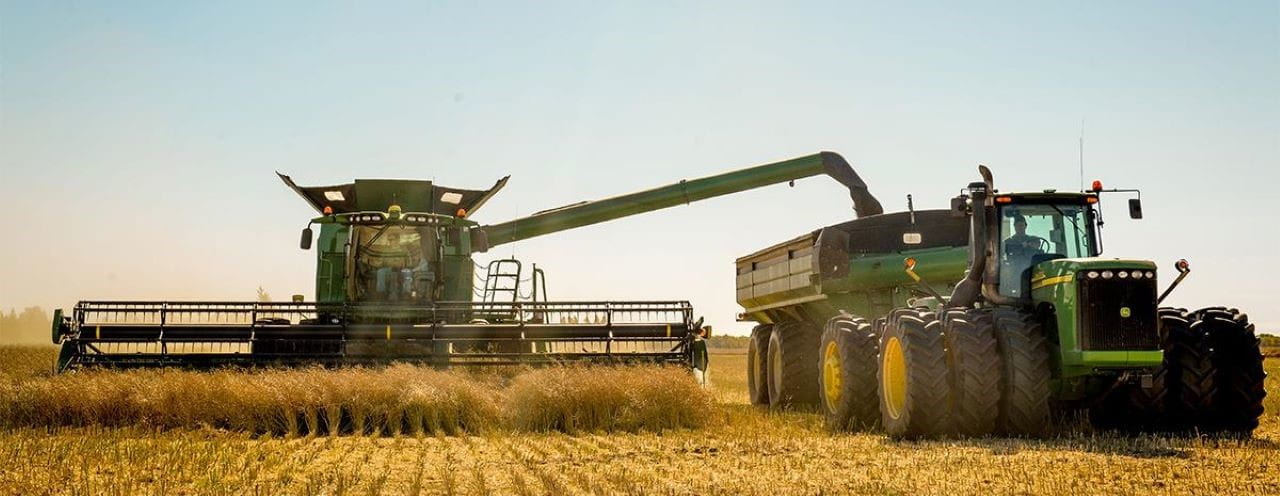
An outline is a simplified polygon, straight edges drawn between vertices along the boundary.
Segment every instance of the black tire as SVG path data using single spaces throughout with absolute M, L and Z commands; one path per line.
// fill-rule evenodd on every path
M 880 337 L 877 376 L 882 425 L 889 435 L 896 438 L 943 437 L 951 432 L 947 367 L 940 325 L 933 312 L 911 309 L 898 309 L 891 314 Z
M 765 405 L 769 403 L 767 364 L 768 343 L 772 333 L 773 326 L 769 324 L 761 324 L 754 327 L 752 331 L 748 349 L 747 366 L 748 391 L 750 403 L 754 405 Z
M 1217 391 L 1208 337 L 1203 326 L 1199 325 L 1193 327 L 1189 318 L 1194 318 L 1181 309 L 1161 308 L 1158 312 L 1164 361 L 1158 375 L 1162 375 L 1166 389 L 1164 407 L 1161 417 L 1161 428 L 1170 431 L 1188 431 L 1203 425 Z
M 1258 420 L 1263 412 L 1263 400 L 1266 394 L 1264 387 L 1265 373 L 1254 325 L 1248 322 L 1247 316 L 1235 309 L 1209 308 L 1195 312 L 1196 321 L 1190 326 L 1204 331 L 1211 350 L 1211 360 L 1213 367 L 1213 380 L 1216 390 L 1210 402 L 1210 407 L 1201 427 L 1206 431 L 1248 436 L 1258 425 Z
M 1015 310 L 999 309 L 993 312 L 997 342 L 1003 366 L 1002 383 L 998 422 L 999 428 L 1004 434 L 1012 436 L 1044 436 L 1051 425 L 1049 383 L 1051 374 L 1046 340 L 1040 324 L 1033 315 Z
M 942 329 L 948 372 L 952 420 L 956 433 L 965 436 L 985 436 L 993 434 L 996 430 L 1002 385 L 1002 361 L 994 332 L 994 325 L 989 311 L 976 309 L 951 309 L 943 315 Z
M 769 379 L 768 384 L 769 403 L 772 409 L 786 409 L 815 404 L 818 398 L 818 352 L 820 333 L 809 325 L 791 322 L 775 325 L 769 342 L 767 371 Z
M 878 339 L 867 320 L 843 314 L 829 319 L 823 332 L 819 353 L 819 393 L 825 416 L 825 425 L 831 430 L 861 430 L 874 428 L 880 421 L 877 384 Z

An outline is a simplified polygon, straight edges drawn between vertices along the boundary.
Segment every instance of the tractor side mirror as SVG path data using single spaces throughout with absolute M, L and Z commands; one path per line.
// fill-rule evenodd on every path
M 1140 199 L 1129 199 L 1128 202 L 1129 211 L 1129 215 L 1131 219 L 1142 219 L 1143 217 L 1141 201 Z
M 303 250 L 309 250 L 312 245 L 312 241 L 313 233 L 312 229 L 308 225 L 302 232 L 300 242 L 300 248 Z
M 967 203 L 968 197 L 964 195 L 960 195 L 951 199 L 950 212 L 952 217 L 961 218 L 968 215 L 968 210 Z

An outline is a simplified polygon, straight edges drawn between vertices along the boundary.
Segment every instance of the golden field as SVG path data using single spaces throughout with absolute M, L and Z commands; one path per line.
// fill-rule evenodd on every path
M 477 429 L 389 429 L 390 422 L 362 429 L 364 436 L 344 427 L 338 436 L 309 434 L 304 414 L 297 429 L 285 425 L 254 431 L 207 423 L 195 428 L 154 423 L 141 427 L 11 427 L 0 429 L 0 494 L 1140 494 L 1153 493 L 1202 494 L 1279 493 L 1280 389 L 1276 382 L 1280 362 L 1269 359 L 1267 412 L 1253 440 L 1226 440 L 1153 436 L 1129 437 L 1093 433 L 1080 422 L 1065 425 L 1058 437 L 1044 440 L 994 439 L 900 442 L 875 433 L 828 433 L 816 413 L 771 413 L 746 404 L 743 354 L 716 354 L 712 358 L 713 401 L 697 421 L 655 413 L 627 426 L 586 419 L 568 434 L 553 422 L 524 424 L 517 420 L 548 412 L 572 415 L 594 407 L 602 395 L 648 386 L 647 394 L 673 401 L 692 395 L 679 377 L 652 378 L 653 386 L 603 380 L 572 403 L 555 384 L 566 377 L 465 378 L 489 387 L 463 398 L 500 408 Z M 23 381 L 48 381 L 48 352 L 27 348 L 0 349 L 0 384 L 14 405 L 12 387 Z M 584 371 L 534 371 L 545 375 Z M 704 426 L 663 428 L 668 423 Z M 83 391 L 85 399 L 106 393 Z M 434 380 L 464 380 L 452 375 Z M 684 392 L 666 396 L 665 388 Z

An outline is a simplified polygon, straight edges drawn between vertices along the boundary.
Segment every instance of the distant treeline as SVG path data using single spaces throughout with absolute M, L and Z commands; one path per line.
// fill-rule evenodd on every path
M 712 335 L 707 341 L 708 348 L 731 349 L 747 349 L 750 337 L 745 336 Z
M 6 313 L 0 312 L 0 344 L 50 344 L 51 337 L 51 320 L 50 313 L 39 307 L 29 307 L 19 312 L 12 309 Z

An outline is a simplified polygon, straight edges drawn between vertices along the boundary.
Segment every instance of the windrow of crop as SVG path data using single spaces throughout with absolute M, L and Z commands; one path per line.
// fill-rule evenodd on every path
M 335 435 L 466 434 L 505 430 L 584 432 L 647 431 L 701 427 L 717 410 L 713 397 L 697 385 L 685 370 L 671 367 L 637 366 L 557 367 L 527 370 L 512 377 L 471 373 L 400 364 L 382 368 L 227 370 L 207 372 L 169 369 L 116 371 L 88 370 L 57 375 L 0 380 L 0 426 L 11 428 L 29 427 L 130 426 L 161 429 L 210 428 L 279 435 Z

